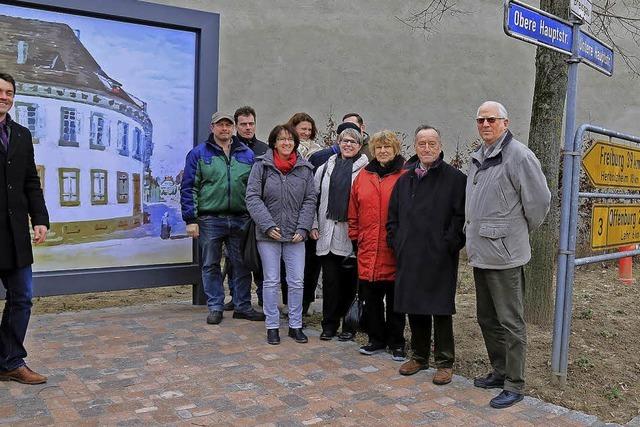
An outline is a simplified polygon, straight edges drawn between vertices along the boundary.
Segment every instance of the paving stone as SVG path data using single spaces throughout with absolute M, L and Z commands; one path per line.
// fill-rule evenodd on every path
M 28 387 L 15 383 L 0 383 L 0 423 L 18 426 L 59 425 L 103 425 L 136 426 L 159 425 L 276 426 L 329 425 L 333 426 L 466 425 L 492 426 L 497 425 L 605 425 L 592 416 L 553 405 L 529 397 L 513 408 L 503 411 L 492 410 L 487 403 L 497 392 L 474 388 L 470 380 L 456 375 L 450 385 L 441 388 L 431 383 L 432 370 L 409 377 L 398 375 L 398 365 L 387 352 L 368 357 L 360 356 L 356 342 L 321 342 L 317 331 L 308 329 L 309 343 L 301 346 L 287 339 L 279 346 L 270 346 L 264 343 L 264 323 L 227 319 L 215 328 L 205 324 L 206 308 L 181 303 L 113 308 L 33 317 L 27 340 L 30 366 L 50 377 L 48 385 Z M 629 422 L 630 426 L 640 427 L 639 417 Z

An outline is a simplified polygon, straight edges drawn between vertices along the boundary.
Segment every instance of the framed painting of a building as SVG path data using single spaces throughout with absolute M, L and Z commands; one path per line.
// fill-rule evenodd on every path
M 217 106 L 219 15 L 131 0 L 111 0 L 107 2 L 88 2 L 80 0 L 42 0 L 16 1 L 0 0 L 0 70 L 14 76 L 17 84 L 14 108 L 9 112 L 13 118 L 32 132 L 36 162 L 52 224 L 46 243 L 34 248 L 35 294 L 46 295 L 200 282 L 196 247 L 187 234 L 180 213 L 179 192 L 185 155 L 198 141 L 206 138 L 210 116 Z

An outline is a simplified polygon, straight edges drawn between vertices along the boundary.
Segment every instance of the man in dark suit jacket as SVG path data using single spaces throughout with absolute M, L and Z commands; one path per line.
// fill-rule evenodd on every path
M 39 384 L 47 382 L 47 378 L 29 369 L 23 359 L 28 355 L 23 344 L 30 316 L 32 303 L 32 266 L 33 260 L 29 222 L 30 217 L 34 232 L 33 243 L 39 244 L 44 242 L 49 224 L 49 218 L 35 164 L 31 133 L 28 129 L 13 121 L 7 112 L 12 108 L 15 94 L 15 80 L 8 74 L 0 73 L 0 278 L 6 291 L 6 300 L 0 328 L 0 380 L 11 380 L 26 384 Z

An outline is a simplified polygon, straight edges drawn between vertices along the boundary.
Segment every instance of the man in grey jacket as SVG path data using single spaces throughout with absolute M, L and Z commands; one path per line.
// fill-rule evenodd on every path
M 508 129 L 509 120 L 505 107 L 498 102 L 487 101 L 478 108 L 476 122 L 483 144 L 472 154 L 467 178 L 465 212 L 466 248 L 470 264 L 474 269 L 477 303 L 477 318 L 480 325 L 493 371 L 487 375 L 474 380 L 474 385 L 483 388 L 503 388 L 502 392 L 491 400 L 490 405 L 495 408 L 507 408 L 523 399 L 526 346 L 526 330 L 523 316 L 524 280 L 523 266 L 531 259 L 531 248 L 529 242 L 529 233 L 539 227 L 548 212 L 550 204 L 550 192 L 539 162 L 531 150 L 515 139 Z

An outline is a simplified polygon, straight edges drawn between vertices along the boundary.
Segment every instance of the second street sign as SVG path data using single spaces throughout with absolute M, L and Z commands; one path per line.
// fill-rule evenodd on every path
M 584 155 L 582 161 L 582 165 L 584 170 L 592 184 L 597 187 L 608 187 L 632 189 L 640 189 L 640 149 L 633 148 L 625 145 L 611 143 L 603 141 L 596 141 L 587 151 Z
M 617 247 L 631 244 L 640 243 L 640 206 L 627 204 L 597 204 L 592 207 L 591 245 L 593 249 L 603 249 Z

